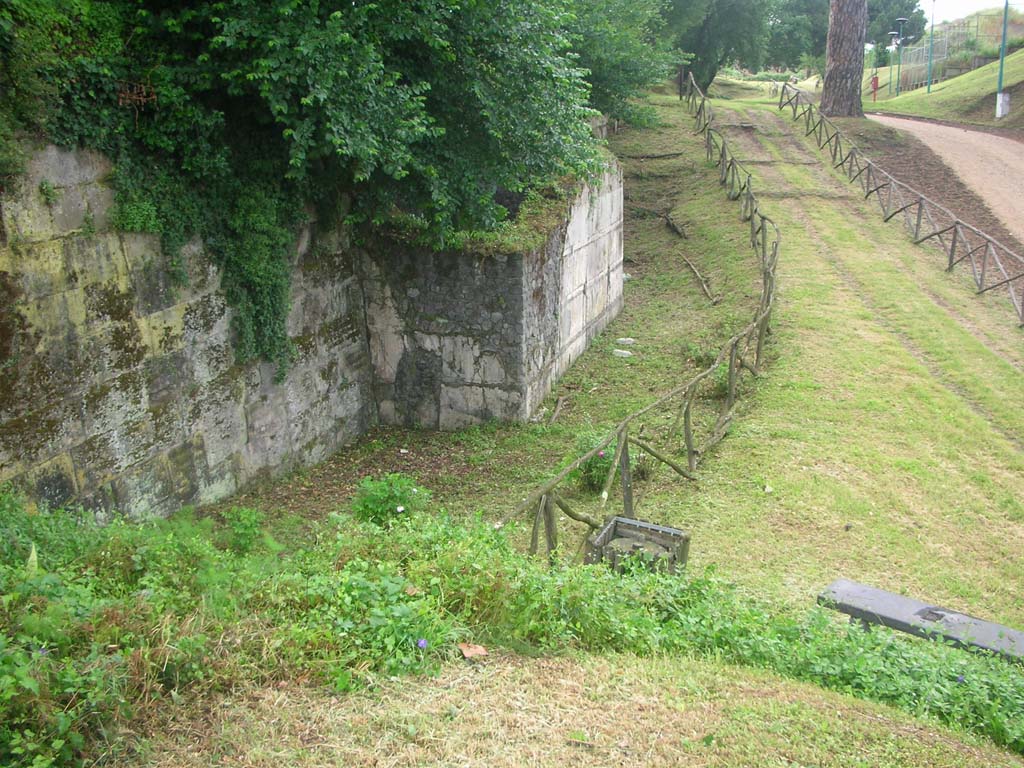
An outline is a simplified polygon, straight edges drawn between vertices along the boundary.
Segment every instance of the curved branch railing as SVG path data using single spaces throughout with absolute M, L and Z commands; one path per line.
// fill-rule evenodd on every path
M 885 223 L 902 214 L 903 222 L 915 245 L 934 239 L 947 255 L 947 270 L 952 271 L 955 266 L 966 261 L 969 265 L 979 294 L 1005 287 L 1020 324 L 1024 328 L 1024 258 L 982 231 L 962 221 L 950 211 L 886 172 L 864 156 L 858 148 L 842 136 L 838 128 L 799 90 L 784 83 L 779 96 L 778 110 L 791 108 L 793 121 L 804 119 L 805 136 L 813 135 L 819 147 L 830 154 L 833 167 L 843 170 L 850 182 L 859 182 L 866 199 L 874 195 L 878 203 Z
M 696 471 L 701 457 L 726 436 L 735 412 L 739 383 L 745 372 L 756 377 L 760 373 L 776 294 L 776 267 L 778 259 L 780 236 L 776 224 L 761 212 L 752 188 L 752 176 L 732 155 L 722 134 L 711 127 L 713 116 L 710 102 L 696 84 L 691 74 L 684 90 L 687 109 L 694 116 L 696 132 L 704 135 L 707 159 L 718 164 L 720 182 L 730 200 L 739 200 L 742 220 L 750 223 L 750 243 L 760 261 L 761 289 L 758 307 L 751 320 L 721 346 L 713 363 L 684 383 L 663 394 L 651 403 L 625 417 L 589 451 L 572 461 L 553 477 L 535 488 L 499 525 L 503 524 L 531 509 L 535 510 L 530 552 L 536 552 L 539 542 L 539 529 L 543 523 L 549 556 L 557 545 L 554 509 L 555 505 L 569 517 L 595 530 L 602 523 L 588 514 L 576 511 L 558 495 L 557 488 L 580 466 L 614 444 L 615 454 L 601 493 L 601 508 L 605 508 L 616 474 L 621 478 L 624 516 L 633 517 L 635 511 L 629 455 L 631 445 L 688 480 L 697 480 Z M 704 444 L 698 448 L 693 417 L 699 388 L 728 361 L 724 401 Z M 681 431 L 685 458 L 685 466 L 651 445 L 649 441 L 629 434 L 632 423 L 654 409 L 675 409 L 675 418 L 662 437 L 669 442 L 678 439 Z

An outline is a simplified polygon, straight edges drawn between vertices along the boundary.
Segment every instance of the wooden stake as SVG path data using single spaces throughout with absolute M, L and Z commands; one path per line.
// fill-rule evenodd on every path
M 555 561 L 557 546 L 557 523 L 554 511 L 554 505 L 550 495 L 545 495 L 542 500 L 542 504 L 545 527 L 545 534 L 548 552 L 549 560 L 553 565 Z
M 697 477 L 690 472 L 684 469 L 678 464 L 655 449 L 647 443 L 635 438 L 629 438 L 629 441 L 647 453 L 668 466 L 681 476 L 690 480 L 696 481 Z
M 601 523 L 595 519 L 584 513 L 579 513 L 574 510 L 558 495 L 553 492 L 548 495 L 554 502 L 569 518 L 585 524 L 595 530 L 601 528 Z
M 535 513 L 534 518 L 529 553 L 531 555 L 536 555 L 539 543 L 539 533 L 542 517 L 542 506 L 539 505 Z
M 624 429 L 618 432 L 617 437 L 616 450 L 602 489 L 601 498 L 601 506 L 602 510 L 606 506 L 610 493 L 610 489 L 620 462 L 621 455 L 625 442 L 624 433 Z
M 630 467 L 630 461 L 628 445 L 628 436 L 625 430 L 623 432 L 623 443 L 620 458 L 620 471 L 622 479 L 623 499 L 623 508 L 624 516 L 630 518 L 634 518 L 634 510 L 632 490 L 632 483 Z
M 550 419 L 548 423 L 548 427 L 549 426 L 553 425 L 558 417 L 565 403 L 565 396 L 560 396 L 557 400 L 554 410 Z

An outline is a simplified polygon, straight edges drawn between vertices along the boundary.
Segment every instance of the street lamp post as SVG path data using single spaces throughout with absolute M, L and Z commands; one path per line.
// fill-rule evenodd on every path
M 902 57 L 903 35 L 903 25 L 909 21 L 907 18 L 901 17 L 896 20 L 899 24 L 899 36 L 897 40 L 897 50 L 898 56 L 896 93 L 898 97 L 901 92 L 901 75 Z
M 1009 2 L 1010 1 L 1006 0 L 1004 6 L 1004 12 L 998 76 L 997 89 L 996 118 L 1000 119 L 1006 116 L 1009 111 L 1009 94 L 1003 91 L 1003 84 L 1004 64 L 1006 52 L 1008 13 Z
M 890 51 L 889 60 L 889 69 L 888 92 L 891 96 L 892 93 L 892 83 L 893 79 L 892 75 L 893 63 L 893 53 Z M 891 47 L 894 47 L 898 45 L 897 39 L 898 41 L 899 32 L 891 31 L 888 33 L 891 40 Z
M 935 0 L 933 0 L 933 4 L 932 13 L 930 33 L 929 48 L 928 71 L 927 76 L 928 80 L 927 91 L 930 95 L 932 84 L 932 77 L 934 42 L 935 28 L 935 24 L 934 20 L 935 16 Z

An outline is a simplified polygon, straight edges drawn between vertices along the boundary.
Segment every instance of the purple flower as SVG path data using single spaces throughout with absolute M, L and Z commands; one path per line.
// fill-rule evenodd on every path
M 962 675 L 958 675 L 957 679 L 957 683 L 961 683 L 961 684 L 965 682 L 965 676 L 961 674 Z
M 425 638 L 421 638 L 417 640 L 417 647 L 421 649 L 426 649 L 428 646 L 428 642 Z
M 598 452 L 598 457 L 602 458 L 605 456 L 605 452 L 606 451 L 602 450 Z

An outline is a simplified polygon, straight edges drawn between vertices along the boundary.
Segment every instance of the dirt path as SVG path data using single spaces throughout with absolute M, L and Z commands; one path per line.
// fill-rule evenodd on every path
M 869 118 L 889 127 L 905 131 L 921 140 L 955 170 L 965 183 L 981 197 L 1014 237 L 1024 240 L 1024 145 L 1014 140 L 979 131 L 915 120 L 871 114 Z M 923 188 L 925 195 L 931 195 L 931 191 Z

